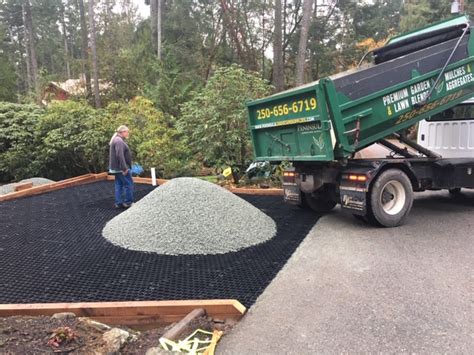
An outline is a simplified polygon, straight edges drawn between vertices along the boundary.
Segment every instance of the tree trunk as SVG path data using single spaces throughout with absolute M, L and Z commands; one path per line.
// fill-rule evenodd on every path
M 24 45 L 25 53 L 26 75 L 26 81 L 28 90 L 32 90 L 32 84 L 33 82 L 31 74 L 31 67 L 30 54 L 28 40 L 28 33 L 26 24 L 25 7 L 26 6 L 22 5 L 22 18 L 24 26 L 24 38 L 25 36 Z
M 272 79 L 274 87 L 277 92 L 282 91 L 284 88 L 285 82 L 283 62 L 283 55 L 282 32 L 282 5 L 281 0 L 276 0 L 275 3 L 274 37 L 273 44 L 273 70 Z
M 305 64 L 307 44 L 309 28 L 311 24 L 312 10 L 313 4 L 313 0 L 304 0 L 303 7 L 303 16 L 302 21 L 299 41 L 298 52 L 296 60 L 296 78 L 295 80 L 296 86 L 302 85 L 304 82 Z
M 283 45 L 282 47 L 283 63 L 283 67 L 285 64 L 285 60 L 286 48 L 284 44 L 287 40 L 287 0 L 284 0 L 283 3 L 283 9 L 282 7 L 283 16 L 282 14 L 283 20 L 282 40 Z
M 96 39 L 96 34 L 94 14 L 94 0 L 89 0 L 89 15 L 90 35 L 90 39 L 92 59 L 92 69 L 93 73 L 94 89 L 95 107 L 100 107 L 101 105 L 99 91 L 99 85 L 98 64 L 97 60 Z
M 162 0 L 157 0 L 157 20 L 156 18 L 157 26 L 157 56 L 158 60 L 161 60 L 162 52 Z
M 32 21 L 31 6 L 29 0 L 26 0 L 24 4 L 24 23 L 27 36 L 27 46 L 29 54 L 31 80 L 35 93 L 38 103 L 40 100 L 40 92 L 38 77 L 38 67 L 37 60 L 35 43 L 34 38 L 34 30 Z
M 157 53 L 157 42 L 158 44 L 157 37 L 157 10 L 158 0 L 151 0 L 150 3 L 150 21 L 152 48 L 154 53 Z
M 62 0 L 58 0 L 59 5 L 60 9 L 60 16 L 61 26 L 63 34 L 64 54 L 65 65 L 67 78 L 70 79 L 71 77 L 70 65 L 69 60 L 69 52 L 67 34 L 66 26 L 65 21 L 65 12 L 64 5 L 62 2 Z
M 81 32 L 81 49 L 83 64 L 83 68 L 86 84 L 86 96 L 90 96 L 92 94 L 91 83 L 91 78 L 89 62 L 88 53 L 88 37 L 86 19 L 85 15 L 84 2 L 83 0 L 78 0 L 80 14 Z

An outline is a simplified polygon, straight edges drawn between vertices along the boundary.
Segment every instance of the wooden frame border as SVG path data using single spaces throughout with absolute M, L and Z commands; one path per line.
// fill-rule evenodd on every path
M 136 183 L 147 184 L 152 184 L 152 180 L 151 178 L 139 177 L 133 177 L 133 181 Z M 161 185 L 167 182 L 169 180 L 161 179 L 157 179 L 157 184 L 160 185 Z M 108 175 L 107 178 L 107 180 L 112 181 L 116 180 L 114 175 Z
M 261 196 L 283 196 L 283 190 L 276 188 L 263 189 L 255 188 L 237 188 L 225 187 L 233 193 L 238 194 L 263 195 Z M 150 178 L 138 177 L 134 177 L 133 179 L 135 183 L 152 184 L 152 179 Z M 167 182 L 169 180 L 161 179 L 157 179 L 157 185 L 161 185 Z M 108 175 L 107 180 L 113 180 L 115 179 L 113 175 Z
M 72 178 L 59 181 L 48 184 L 41 185 L 2 195 L 0 195 L 0 202 L 12 200 L 23 197 L 31 196 L 62 189 L 98 181 L 107 180 L 114 181 L 115 177 L 105 172 L 104 173 L 94 174 L 91 173 Z M 233 188 L 225 187 L 231 192 L 235 194 L 245 194 L 267 196 L 283 196 L 283 190 L 274 188 L 265 189 L 251 188 Z M 134 177 L 133 179 L 135 183 L 152 184 L 152 178 Z M 167 182 L 169 180 L 157 179 L 157 184 L 161 185 Z
M 244 194 L 266 196 L 283 196 L 283 189 L 273 188 L 264 189 L 260 188 L 228 188 L 228 190 L 235 194 Z
M 7 201 L 23 197 L 31 196 L 48 192 L 89 183 L 97 181 L 106 180 L 107 178 L 107 173 L 94 174 L 90 173 L 76 177 L 55 182 L 48 184 L 41 185 L 19 191 L 6 194 L 0 196 L 0 202 Z
M 79 317 L 88 317 L 94 320 L 110 325 L 119 325 L 148 327 L 153 326 L 170 324 L 178 321 L 182 319 L 193 310 L 199 308 L 203 308 L 208 316 L 217 319 L 224 319 L 240 320 L 247 310 L 239 301 L 230 299 L 217 299 L 215 300 L 194 300 L 172 301 L 141 301 L 119 302 L 96 302 L 74 303 L 53 303 L 31 304 L 0 304 L 0 317 L 19 316 L 51 316 L 56 313 L 65 312 L 71 312 L 75 314 Z

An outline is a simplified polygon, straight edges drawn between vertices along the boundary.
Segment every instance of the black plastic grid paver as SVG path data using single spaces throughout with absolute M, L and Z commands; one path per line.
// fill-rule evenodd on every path
M 268 242 L 239 251 L 220 255 L 194 255 L 170 256 L 126 250 L 115 246 L 102 237 L 101 232 L 106 223 L 120 212 L 113 209 L 113 182 L 98 182 L 34 196 L 0 203 L 0 303 L 86 302 L 91 301 L 164 300 L 229 298 L 237 299 L 248 307 L 252 304 L 283 266 L 317 220 L 317 216 L 310 212 L 283 204 L 281 197 L 269 196 L 240 196 L 275 219 L 278 230 L 277 235 Z M 139 199 L 152 190 L 152 186 L 136 184 L 136 194 Z

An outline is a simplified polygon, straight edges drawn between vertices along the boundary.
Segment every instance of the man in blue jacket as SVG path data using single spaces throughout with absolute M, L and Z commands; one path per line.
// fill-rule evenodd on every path
M 130 150 L 125 140 L 129 137 L 129 129 L 125 126 L 120 126 L 110 141 L 109 166 L 109 172 L 115 176 L 115 208 L 129 208 L 133 202 L 133 182 L 131 169 L 132 165 L 131 154 Z M 125 192 L 125 200 L 123 200 L 123 195 Z

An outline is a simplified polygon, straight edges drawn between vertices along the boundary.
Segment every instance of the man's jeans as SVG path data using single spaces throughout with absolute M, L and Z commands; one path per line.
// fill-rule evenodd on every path
M 132 173 L 129 169 L 128 175 L 118 174 L 115 175 L 115 205 L 119 205 L 123 203 L 127 204 L 131 204 L 133 201 L 133 184 Z M 125 199 L 123 202 L 122 196 L 125 191 Z

